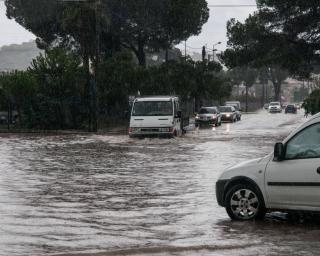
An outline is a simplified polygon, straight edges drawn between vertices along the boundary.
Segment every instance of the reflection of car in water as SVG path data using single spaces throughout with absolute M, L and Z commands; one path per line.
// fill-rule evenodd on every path
M 237 120 L 237 116 L 235 108 L 232 106 L 222 106 L 220 107 L 219 108 L 219 109 L 221 113 L 222 117 L 222 121 L 236 122 Z
M 290 104 L 286 106 L 285 111 L 286 115 L 288 113 L 297 114 L 297 107 L 296 109 L 295 105 L 292 105 Z
M 135 99 L 132 109 L 130 121 L 129 136 L 132 137 L 155 135 L 177 136 L 182 134 L 182 114 L 179 107 L 179 98 L 175 97 L 166 96 L 162 97 L 144 97 Z
M 195 122 L 196 126 L 207 125 L 211 125 L 220 126 L 222 121 L 221 119 L 222 117 L 218 108 L 216 107 L 202 107 L 199 112 L 196 116 L 195 118 Z
M 274 153 L 262 158 L 251 160 L 237 165 L 228 169 L 221 175 L 216 184 L 216 194 L 219 205 L 225 207 L 229 216 L 233 219 L 238 220 L 249 220 L 263 218 L 268 209 L 288 211 L 311 211 L 320 213 L 320 114 L 318 114 L 298 128 L 281 143 L 276 143 Z

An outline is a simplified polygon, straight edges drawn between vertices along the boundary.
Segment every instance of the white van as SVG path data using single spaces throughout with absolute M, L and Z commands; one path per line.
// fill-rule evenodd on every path
M 226 104 L 224 105 L 228 106 L 232 106 L 237 107 L 235 108 L 239 111 L 241 111 L 241 105 L 240 101 L 228 101 L 224 103 Z
M 310 211 L 320 213 L 320 114 L 317 114 L 308 121 L 298 128 L 281 143 L 276 143 L 274 152 L 263 158 L 256 159 L 243 163 L 237 165 L 227 170 L 221 175 L 216 184 L 216 195 L 219 205 L 225 207 L 227 212 L 231 219 L 240 220 L 249 220 L 263 218 L 267 210 L 300 211 Z
M 179 98 L 170 96 L 156 96 L 154 97 L 143 97 L 135 99 L 134 103 L 133 103 L 130 121 L 129 134 L 130 137 L 135 137 L 153 135 L 160 135 L 172 137 L 182 135 L 182 114 L 179 107 Z

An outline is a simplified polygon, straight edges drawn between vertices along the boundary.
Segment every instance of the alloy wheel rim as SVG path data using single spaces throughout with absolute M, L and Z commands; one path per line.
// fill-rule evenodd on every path
M 233 194 L 230 200 L 231 209 L 234 215 L 241 219 L 248 220 L 246 219 L 251 219 L 255 217 L 258 211 L 259 205 L 259 201 L 257 195 L 252 191 L 248 189 L 241 189 L 233 193 Z

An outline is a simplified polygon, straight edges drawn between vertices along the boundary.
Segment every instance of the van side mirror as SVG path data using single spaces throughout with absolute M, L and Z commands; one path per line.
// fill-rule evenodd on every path
M 177 110 L 176 118 L 182 118 L 182 111 L 180 109 L 178 112 Z
M 277 161 L 283 161 L 285 157 L 285 148 L 283 144 L 284 143 L 276 143 L 274 149 L 274 160 Z

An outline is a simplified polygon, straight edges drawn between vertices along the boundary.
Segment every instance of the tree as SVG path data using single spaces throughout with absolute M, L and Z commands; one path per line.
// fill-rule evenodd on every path
M 273 0 L 257 0 L 258 10 L 254 15 L 250 15 L 244 23 L 237 22 L 233 19 L 228 22 L 228 27 L 229 48 L 224 55 L 224 59 L 228 66 L 249 65 L 257 67 L 275 65 L 280 65 L 282 69 L 287 69 L 292 74 L 307 77 L 310 73 L 319 63 L 319 56 L 318 52 L 320 48 L 319 39 L 320 33 L 318 25 L 320 20 L 319 15 L 320 7 L 318 1 L 290 0 L 279 1 Z
M 177 44 L 193 35 L 198 35 L 201 31 L 202 27 L 207 21 L 209 17 L 209 11 L 206 0 L 164 0 L 160 1 L 156 0 L 134 0 L 130 1 L 124 0 L 112 0 L 109 5 L 111 10 L 112 20 L 112 24 L 111 29 L 112 33 L 118 36 L 122 45 L 123 46 L 133 51 L 138 59 L 140 66 L 146 66 L 146 51 L 157 51 L 161 49 L 169 50 L 175 44 Z
M 12 114 L 12 110 L 16 110 L 18 114 L 18 124 L 21 126 L 28 123 L 32 118 L 32 104 L 35 98 L 35 93 L 34 93 L 37 89 L 37 85 L 35 77 L 29 72 L 25 71 L 16 71 L 8 73 L 4 73 L 0 75 L 1 101 L 0 109 L 9 111 L 9 118 Z M 11 123 L 10 120 L 11 118 L 8 119 L 9 123 Z
M 34 117 L 32 127 L 37 126 L 44 129 L 64 129 L 71 128 L 76 129 L 82 126 L 83 120 L 87 114 L 84 110 L 84 103 L 82 100 L 84 96 L 83 84 L 85 83 L 85 78 L 83 75 L 83 68 L 80 68 L 81 59 L 77 55 L 66 53 L 63 49 L 58 48 L 49 50 L 34 59 L 28 71 L 33 76 L 37 83 L 37 87 L 34 94 L 36 97 L 32 107 L 33 107 Z
M 259 77 L 259 71 L 256 69 L 251 68 L 247 66 L 240 66 L 242 67 L 237 67 L 231 70 L 230 69 L 229 75 L 231 78 L 233 83 L 238 85 L 242 84 L 245 86 L 246 90 L 246 102 L 245 111 L 248 112 L 248 96 L 249 88 L 251 88 Z

